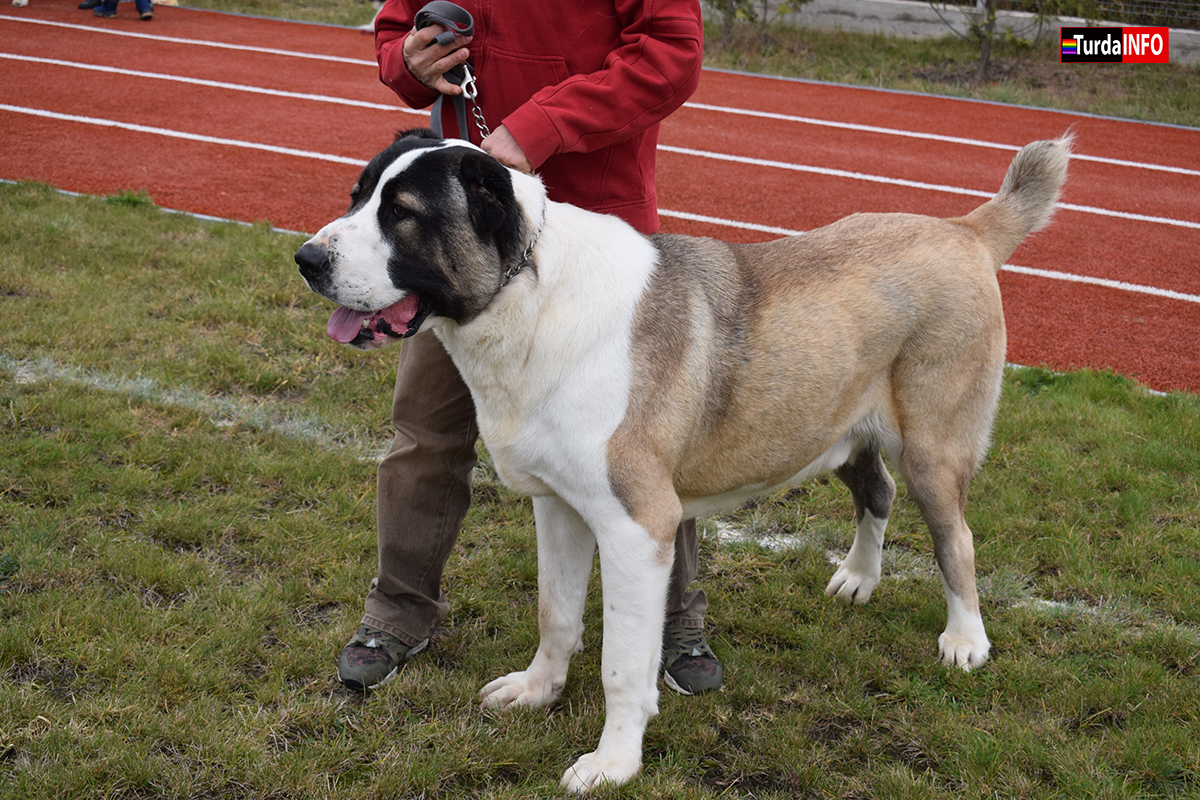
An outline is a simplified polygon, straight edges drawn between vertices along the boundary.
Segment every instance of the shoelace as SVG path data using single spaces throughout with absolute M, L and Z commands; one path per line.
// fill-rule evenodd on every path
M 702 628 L 676 628 L 667 632 L 663 648 L 670 654 L 678 653 L 681 655 L 700 656 L 705 654 L 706 643 Z

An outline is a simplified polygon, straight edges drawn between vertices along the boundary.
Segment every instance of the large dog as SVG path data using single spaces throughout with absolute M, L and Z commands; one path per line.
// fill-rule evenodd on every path
M 491 681 L 481 692 L 486 707 L 552 704 L 566 683 L 569 658 L 580 649 L 584 600 L 594 553 L 599 546 L 604 606 L 602 663 L 607 717 L 599 745 L 567 770 L 562 784 L 582 793 L 600 781 L 624 782 L 640 771 L 643 730 L 657 711 L 657 676 L 674 534 L 680 519 L 729 508 L 758 494 L 831 470 L 850 488 L 858 522 L 854 543 L 826 589 L 831 596 L 864 603 L 880 579 L 883 536 L 896 489 L 883 457 L 898 465 L 932 535 L 948 606 L 948 623 L 938 642 L 942 661 L 968 670 L 985 662 L 990 648 L 976 597 L 972 535 L 963 517 L 968 485 L 987 450 L 1005 362 L 1005 331 L 996 272 L 1026 236 L 1048 220 L 1066 174 L 1071 140 L 1034 142 L 1018 152 L 996 197 L 962 218 L 940 219 L 904 214 L 858 214 L 797 237 L 748 246 L 674 235 L 642 236 L 620 220 L 548 200 L 541 180 L 506 168 L 471 145 L 410 131 L 369 162 L 353 190 L 350 210 L 302 246 L 295 258 L 309 287 L 340 305 L 329 322 L 329 336 L 366 349 L 431 328 L 446 346 L 474 398 L 482 437 L 505 484 L 534 498 L 538 548 L 540 645 L 528 669 Z

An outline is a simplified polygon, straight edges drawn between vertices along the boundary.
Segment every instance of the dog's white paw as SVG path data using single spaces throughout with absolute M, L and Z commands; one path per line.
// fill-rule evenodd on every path
M 627 758 L 599 757 L 596 751 L 580 757 L 573 766 L 564 773 L 561 783 L 562 787 L 575 794 L 584 794 L 603 782 L 618 786 L 625 783 L 637 775 L 641 767 L 640 757 Z
M 565 684 L 565 679 L 559 680 L 540 679 L 532 676 L 532 671 L 514 672 L 490 682 L 481 689 L 480 694 L 483 709 L 503 708 L 513 705 L 535 707 L 549 706 L 556 702 Z
M 985 634 L 980 633 L 976 635 L 954 635 L 948 630 L 939 636 L 939 655 L 943 663 L 947 666 L 956 666 L 966 671 L 982 666 L 988 660 L 990 649 L 990 643 Z
M 826 594 L 830 597 L 843 601 L 861 604 L 867 603 L 874 589 L 880 583 L 881 573 L 879 568 L 872 569 L 852 563 L 851 558 L 847 558 L 839 567 L 826 587 Z

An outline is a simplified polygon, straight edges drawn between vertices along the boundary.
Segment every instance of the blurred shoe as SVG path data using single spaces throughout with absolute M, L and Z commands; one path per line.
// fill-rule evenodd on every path
M 669 688 L 681 694 L 690 696 L 720 688 L 723 682 L 723 670 L 720 663 L 707 643 L 704 628 L 687 628 L 674 625 L 668 622 L 664 631 L 663 651 L 664 681 Z
M 375 689 L 395 676 L 402 662 L 424 650 L 429 642 L 428 638 L 413 646 L 407 645 L 391 634 L 371 629 L 363 624 L 342 650 L 339 657 L 338 679 L 348 687 L 357 690 Z
M 84 0 L 77 6 L 81 10 L 86 10 L 95 8 L 99 6 L 103 5 L 104 0 Z
M 141 20 L 146 21 L 151 21 L 153 18 L 153 10 L 147 10 L 140 12 L 140 16 Z

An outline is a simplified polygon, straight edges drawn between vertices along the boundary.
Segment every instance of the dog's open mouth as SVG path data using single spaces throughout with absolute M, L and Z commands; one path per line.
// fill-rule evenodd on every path
M 396 303 L 377 312 L 364 312 L 344 307 L 337 308 L 331 316 L 327 325 L 327 335 L 338 342 L 368 348 L 385 344 L 389 338 L 403 338 L 416 332 L 428 313 L 422 306 L 419 295 L 410 294 Z

